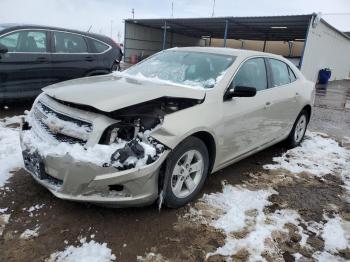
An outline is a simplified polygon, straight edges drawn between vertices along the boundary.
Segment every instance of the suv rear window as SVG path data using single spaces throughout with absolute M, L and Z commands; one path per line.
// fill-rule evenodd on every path
M 74 34 L 61 32 L 54 32 L 54 41 L 56 53 L 86 53 L 88 52 L 88 48 L 85 40 L 82 36 Z
M 92 41 L 97 53 L 101 53 L 105 51 L 109 48 L 109 46 L 101 42 L 96 40 L 92 40 Z

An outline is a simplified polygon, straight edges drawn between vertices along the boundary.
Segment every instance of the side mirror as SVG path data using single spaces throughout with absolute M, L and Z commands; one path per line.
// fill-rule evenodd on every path
M 5 46 L 1 44 L 0 45 L 0 54 L 4 54 L 8 52 L 8 48 Z
M 234 87 L 230 85 L 229 89 L 226 92 L 224 96 L 224 100 L 228 100 L 234 97 L 252 97 L 256 95 L 256 88 L 252 87 L 244 86 L 236 86 Z

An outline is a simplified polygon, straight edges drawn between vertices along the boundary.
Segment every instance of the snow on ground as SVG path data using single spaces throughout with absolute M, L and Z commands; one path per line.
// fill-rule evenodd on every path
M 289 171 L 292 173 L 296 173 L 307 172 L 316 176 L 322 176 L 327 174 L 336 173 L 343 170 L 349 170 L 350 166 L 350 150 L 340 146 L 338 142 L 321 133 L 311 132 L 307 132 L 306 136 L 301 146 L 295 148 L 287 151 L 280 157 L 274 157 L 273 160 L 275 164 L 264 165 L 264 169 L 284 169 Z
M 39 236 L 39 233 L 38 232 L 40 228 L 41 227 L 37 225 L 34 229 L 26 229 L 20 236 L 21 239 L 27 239 L 25 240 L 29 239 L 34 238 Z
M 345 221 L 341 219 L 341 218 L 337 216 L 328 220 L 323 229 L 322 236 L 325 242 L 325 250 L 330 252 L 332 253 L 348 248 L 350 248 L 350 222 Z
M 33 213 L 39 210 L 45 206 L 45 204 L 38 204 L 34 205 L 28 208 L 22 208 L 23 211 L 27 211 L 28 212 L 30 217 L 33 217 L 34 216 Z
M 205 218 L 201 222 L 205 221 L 215 228 L 223 231 L 226 235 L 225 245 L 218 248 L 215 252 L 207 254 L 207 258 L 214 255 L 231 256 L 236 254 L 244 250 L 248 250 L 250 257 L 250 261 L 266 261 L 262 255 L 265 250 L 269 250 L 273 253 L 278 253 L 278 250 L 274 250 L 275 246 L 273 232 L 279 232 L 287 234 L 289 230 L 284 226 L 291 223 L 298 228 L 302 237 L 307 236 L 302 233 L 302 229 L 298 226 L 300 219 L 299 215 L 294 210 L 278 210 L 271 214 L 265 214 L 264 208 L 271 204 L 268 200 L 269 196 L 278 192 L 271 190 L 259 190 L 255 191 L 239 186 L 224 185 L 222 193 L 205 194 L 200 202 L 206 205 L 208 209 L 214 209 L 219 216 L 213 220 Z M 203 210 L 191 209 L 192 216 L 203 216 Z
M 23 163 L 20 145 L 19 136 L 19 132 L 18 128 L 11 128 L 6 126 L 11 124 L 18 123 L 21 118 L 17 116 L 10 118 L 6 118 L 0 122 L 0 145 L 1 143 L 0 150 L 0 188 L 3 187 L 10 177 L 12 172 L 22 167 Z
M 266 261 L 267 256 L 273 260 L 281 259 L 281 253 L 280 246 L 283 238 L 290 239 L 290 235 L 293 230 L 298 239 L 299 250 L 313 250 L 307 241 L 310 235 L 315 235 L 324 241 L 324 248 L 323 252 L 315 250 L 310 252 L 317 261 L 346 261 L 339 254 L 340 250 L 350 250 L 350 223 L 336 215 L 329 217 L 324 214 L 324 221 L 318 223 L 314 221 L 304 221 L 296 210 L 286 209 L 279 209 L 273 212 L 266 208 L 270 205 L 269 197 L 277 192 L 269 188 L 277 178 L 275 172 L 270 184 L 259 183 L 253 184 L 249 183 L 237 186 L 224 184 L 222 192 L 205 195 L 190 210 L 188 217 L 195 221 L 211 226 L 222 231 L 226 236 L 225 244 L 212 253 L 207 254 L 207 256 L 220 255 L 231 258 L 243 252 L 248 252 L 249 261 Z M 350 151 L 342 147 L 334 140 L 323 134 L 308 132 L 304 142 L 299 147 L 289 150 L 280 157 L 274 157 L 275 164 L 265 165 L 265 169 L 290 171 L 279 179 L 293 178 L 302 172 L 311 176 L 321 177 L 327 174 L 338 175 L 344 180 L 345 187 L 350 185 Z M 297 261 L 304 261 L 303 255 L 299 253 L 293 253 Z
M 85 242 L 85 239 L 81 241 L 81 245 L 76 247 L 71 245 L 65 248 L 65 250 L 63 251 L 53 253 L 47 261 L 48 262 L 78 262 L 82 261 L 87 262 L 105 262 L 114 261 L 116 258 L 112 251 L 108 248 L 106 243 L 101 244 L 94 241 L 95 240 L 90 240 L 90 242 Z
M 9 214 L 1 214 L 0 217 L 0 236 L 2 236 L 2 235 L 7 223 L 8 223 L 11 215 Z
M 137 261 L 140 262 L 165 262 L 169 261 L 165 259 L 161 254 L 157 254 L 152 252 L 148 253 L 146 253 L 145 256 L 137 256 Z
M 346 260 L 338 256 L 333 255 L 327 252 L 316 252 L 313 257 L 316 261 L 321 262 L 346 262 L 349 260 Z M 296 260 L 297 262 L 300 260 Z M 299 261 L 302 262 L 302 260 Z

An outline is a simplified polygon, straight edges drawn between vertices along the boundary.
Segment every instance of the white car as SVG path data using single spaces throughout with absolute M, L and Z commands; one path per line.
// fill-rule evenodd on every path
M 302 141 L 311 115 L 311 108 L 314 98 L 314 84 L 306 80 L 299 70 L 289 61 L 277 55 L 252 51 L 218 48 L 189 47 L 169 49 L 158 53 L 121 73 L 72 80 L 47 87 L 37 99 L 23 126 L 21 137 L 25 167 L 39 183 L 43 185 L 59 198 L 105 205 L 126 206 L 150 204 L 159 198 L 169 207 L 179 207 L 191 201 L 200 191 L 208 174 L 213 173 L 239 160 L 281 141 L 286 140 L 290 146 L 295 147 Z

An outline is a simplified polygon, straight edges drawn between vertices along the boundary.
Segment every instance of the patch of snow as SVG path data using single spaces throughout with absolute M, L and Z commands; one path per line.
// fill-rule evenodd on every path
M 207 194 L 203 196 L 202 200 L 209 205 L 220 209 L 224 211 L 224 215 L 219 218 L 218 220 L 214 221 L 212 225 L 216 228 L 222 229 L 227 233 L 242 230 L 246 225 L 247 219 L 250 219 L 247 215 L 247 211 L 254 210 L 259 214 L 263 214 L 263 210 L 265 206 L 269 205 L 268 197 L 276 192 L 273 191 L 266 191 L 264 190 L 252 191 L 239 186 L 235 187 L 228 185 L 224 185 L 222 193 L 215 193 L 208 195 Z M 231 219 L 234 217 L 236 219 Z
M 330 254 L 330 253 L 324 251 L 322 252 L 316 252 L 313 256 L 314 259 L 319 262 L 346 262 L 349 261 L 344 259 L 344 258 Z
M 0 208 L 0 213 L 5 213 L 8 209 L 9 208 Z
M 115 256 L 112 252 L 110 248 L 108 248 L 106 243 L 101 244 L 92 240 L 88 242 L 83 241 L 81 246 L 76 247 L 71 245 L 66 247 L 64 251 L 53 253 L 47 261 L 50 262 L 78 262 L 82 261 L 87 262 L 107 262 L 116 260 Z
M 87 126 L 79 126 L 79 125 L 75 123 L 70 121 L 66 121 L 59 118 L 54 114 L 50 113 L 43 113 L 45 112 L 41 104 L 42 103 L 37 103 L 34 109 L 34 115 L 37 111 L 38 109 L 39 114 L 47 116 L 44 118 L 42 118 L 43 123 L 48 126 L 56 126 L 58 130 L 59 129 L 62 134 L 75 137 L 76 136 L 80 138 L 85 141 L 88 140 L 90 132 L 91 132 L 91 127 Z
M 276 246 L 273 242 L 273 238 L 272 234 L 277 231 L 283 233 L 288 234 L 288 229 L 284 227 L 287 224 L 294 224 L 302 233 L 302 229 L 298 226 L 301 220 L 299 214 L 293 210 L 278 210 L 271 214 L 264 214 L 264 208 L 270 204 L 268 200 L 269 196 L 276 193 L 274 190 L 257 190 L 255 191 L 239 186 L 224 185 L 222 193 L 205 194 L 200 201 L 204 203 L 214 210 L 219 210 L 222 214 L 220 215 L 209 224 L 215 228 L 220 229 L 226 234 L 225 245 L 218 248 L 215 252 L 207 254 L 207 257 L 218 254 L 224 256 L 230 256 L 234 255 L 239 251 L 244 249 L 249 251 L 249 261 L 265 261 L 261 254 L 266 250 L 277 253 Z M 201 216 L 202 212 L 197 210 L 196 215 Z M 241 233 L 241 237 L 236 237 L 233 235 Z
M 26 229 L 20 236 L 21 239 L 29 239 L 34 238 L 39 236 L 39 233 L 38 232 L 40 228 L 40 226 L 37 226 L 33 229 Z
M 125 77 L 127 78 L 131 78 L 140 81 L 151 81 L 151 82 L 159 84 L 176 86 L 188 88 L 203 89 L 203 86 L 202 86 L 197 83 L 194 84 L 189 81 L 181 83 L 177 83 L 172 81 L 167 80 L 163 80 L 157 77 L 149 77 L 145 76 L 141 73 L 140 72 L 135 75 L 126 73 L 127 72 L 119 72 L 117 71 L 112 74 L 115 74 L 117 76 Z
M 6 224 L 8 224 L 11 214 L 3 214 L 1 215 L 0 216 L 0 235 L 1 237 L 6 226 Z
M 146 253 L 145 256 L 137 256 L 136 258 L 138 262 L 164 262 L 168 261 L 160 254 L 155 254 L 157 253 L 149 252 L 151 253 Z
M 336 217 L 329 219 L 325 225 L 324 226 L 322 234 L 322 238 L 324 239 L 325 243 L 325 250 L 334 253 L 340 250 L 347 249 L 345 248 L 350 248 L 350 222 L 344 221 L 339 217 L 337 215 Z
M 314 132 L 307 132 L 306 136 L 301 145 L 286 152 L 280 157 L 274 157 L 273 160 L 275 164 L 264 165 L 264 169 L 284 169 L 294 173 L 308 172 L 316 176 L 321 176 L 332 173 L 342 172 L 342 170 L 350 168 L 349 164 L 350 160 L 350 151 L 342 147 L 334 140 L 322 134 Z
M 39 204 L 35 204 L 37 205 L 34 205 L 26 209 L 26 208 L 23 209 L 30 213 L 34 211 L 35 211 L 39 210 L 45 206 L 45 204 L 41 204 L 41 205 Z
M 23 162 L 21 150 L 19 137 L 19 133 L 18 129 L 10 128 L 5 126 L 14 123 L 19 119 L 15 117 L 16 118 L 6 118 L 0 122 L 0 145 L 1 143 L 0 150 L 0 188 L 4 186 L 5 184 L 11 176 L 11 173 L 23 167 Z

